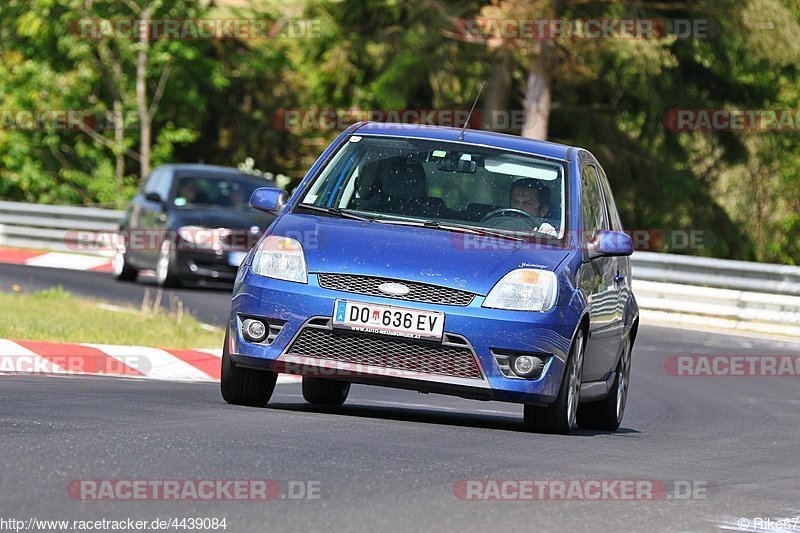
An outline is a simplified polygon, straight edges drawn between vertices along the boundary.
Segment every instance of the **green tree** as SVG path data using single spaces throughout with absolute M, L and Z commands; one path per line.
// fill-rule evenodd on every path
M 204 12 L 195 2 L 97 2 L 36 0 L 8 3 L 0 13 L 0 53 L 4 57 L 0 71 L 0 108 L 15 113 L 28 111 L 45 114 L 63 110 L 81 114 L 86 118 L 80 127 L 66 128 L 46 126 L 29 129 L 13 126 L 0 132 L 2 196 L 32 201 L 122 204 L 153 164 L 170 160 L 175 144 L 196 141 L 195 115 L 205 107 L 205 98 L 196 79 L 211 79 L 220 87 L 226 82 L 215 75 L 215 63 L 203 60 L 204 41 L 132 38 L 118 35 L 95 38 L 90 33 L 102 19 L 195 18 Z

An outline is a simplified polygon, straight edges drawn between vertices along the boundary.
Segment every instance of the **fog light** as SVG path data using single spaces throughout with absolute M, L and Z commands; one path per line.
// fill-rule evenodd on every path
M 512 368 L 515 374 L 524 378 L 538 375 L 541 371 L 544 365 L 542 360 L 533 356 L 522 355 L 513 359 Z
M 248 341 L 255 342 L 261 342 L 266 338 L 268 329 L 264 323 L 258 320 L 247 318 L 242 323 L 244 335 Z

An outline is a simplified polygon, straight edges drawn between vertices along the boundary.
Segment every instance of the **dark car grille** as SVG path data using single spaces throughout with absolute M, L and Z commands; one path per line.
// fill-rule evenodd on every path
M 437 303 L 445 305 L 466 306 L 471 303 L 475 295 L 469 292 L 435 285 L 359 275 L 337 274 L 319 274 L 318 279 L 321 287 L 340 291 L 403 300 L 430 303 Z M 399 283 L 406 286 L 410 289 L 408 294 L 400 296 L 389 295 L 380 291 L 377 287 L 386 282 Z
M 433 344 L 426 344 L 400 339 L 386 339 L 316 328 L 305 328 L 295 340 L 287 351 L 287 355 L 310 357 L 400 370 L 425 374 L 432 374 L 465 378 L 482 379 L 482 375 L 473 355 L 469 349 Z

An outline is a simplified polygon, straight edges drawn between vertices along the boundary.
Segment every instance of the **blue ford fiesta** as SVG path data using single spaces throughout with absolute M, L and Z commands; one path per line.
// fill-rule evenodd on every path
M 222 362 L 221 390 L 226 402 L 261 407 L 269 402 L 279 372 L 303 375 L 302 396 L 313 405 L 338 406 L 346 400 L 352 382 L 524 404 L 524 424 L 529 431 L 565 434 L 576 426 L 615 431 L 623 418 L 629 382 L 631 354 L 638 327 L 638 308 L 631 289 L 631 238 L 624 232 L 604 171 L 593 155 L 584 149 L 488 132 L 393 124 L 361 123 L 348 127 L 320 157 L 290 199 L 284 190 L 257 188 L 250 201 L 252 207 L 278 216 L 243 262 L 237 273 Z

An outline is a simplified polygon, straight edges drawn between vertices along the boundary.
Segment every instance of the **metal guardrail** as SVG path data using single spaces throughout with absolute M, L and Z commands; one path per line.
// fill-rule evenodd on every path
M 768 293 L 800 296 L 800 267 L 792 266 L 719 259 L 647 252 L 636 252 L 633 257 L 633 278 L 648 281 Z
M 800 267 L 757 263 L 648 252 L 636 252 L 632 257 L 634 289 L 641 308 L 662 313 L 712 317 L 742 322 L 759 322 L 797 329 L 800 336 Z M 123 211 L 88 207 L 54 206 L 0 201 L 0 246 L 46 249 L 58 251 L 86 251 L 87 238 L 94 232 L 113 232 L 124 215 Z M 82 231 L 80 244 L 76 239 Z
M 60 251 L 92 252 L 86 249 L 87 239 L 92 242 L 92 232 L 115 232 L 124 215 L 124 211 L 90 207 L 58 206 L 0 201 L 0 246 L 40 249 Z M 82 232 L 80 243 L 78 232 Z
M 773 294 L 645 281 L 634 278 L 633 288 L 640 308 L 646 310 L 685 316 L 710 317 L 734 323 L 756 323 L 779 326 L 771 329 L 773 332 L 800 335 L 800 297 L 794 296 Z M 768 332 L 770 328 L 761 328 Z
M 663 319 L 679 315 L 685 318 L 695 317 L 698 324 L 705 319 L 715 319 L 717 325 L 736 328 L 744 325 L 755 326 L 760 331 L 800 336 L 800 267 L 646 252 L 638 252 L 633 255 L 632 268 L 633 286 L 640 308 Z

